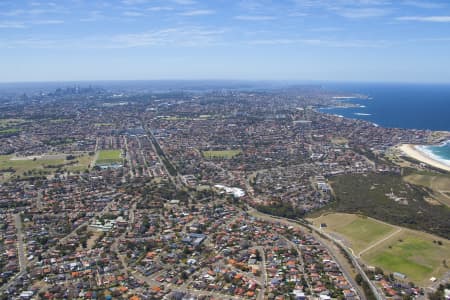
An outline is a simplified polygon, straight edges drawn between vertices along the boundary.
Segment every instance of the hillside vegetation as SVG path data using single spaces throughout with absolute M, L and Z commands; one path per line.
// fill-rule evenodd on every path
M 335 200 L 329 205 L 325 207 L 322 211 L 331 211 L 353 213 L 365 215 L 393 224 L 424 231 L 438 235 L 450 239 L 450 208 L 444 205 L 433 205 L 424 200 L 429 195 L 426 188 L 414 185 L 404 182 L 400 176 L 391 174 L 368 174 L 366 175 L 346 175 L 334 177 L 331 182 L 335 195 Z

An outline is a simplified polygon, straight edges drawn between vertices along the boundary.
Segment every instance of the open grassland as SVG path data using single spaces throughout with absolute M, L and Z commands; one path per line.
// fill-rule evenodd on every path
M 23 177 L 41 175 L 48 175 L 59 169 L 71 172 L 80 171 L 87 169 L 92 161 L 92 157 L 84 153 L 82 154 L 75 154 L 73 159 L 67 160 L 67 154 L 58 154 L 44 155 L 32 157 L 19 157 L 12 155 L 0 155 L 0 180 L 4 181 L 10 178 L 19 176 Z
M 73 120 L 71 119 L 67 119 L 60 118 L 56 119 L 50 119 L 49 122 L 55 124 L 65 123 L 69 122 L 73 122 Z
M 450 245 L 449 241 L 438 237 L 420 232 L 405 229 L 397 235 L 393 236 L 382 243 L 371 249 L 362 255 L 363 260 L 372 265 L 377 266 L 388 272 L 399 272 L 408 276 L 407 280 L 415 282 L 425 286 L 430 284 L 429 278 L 434 277 L 439 278 L 450 270 L 447 265 L 450 260 Z
M 95 123 L 94 126 L 97 127 L 106 127 L 113 126 L 113 124 L 111 123 Z
M 0 129 L 0 136 L 3 135 L 8 135 L 17 133 L 21 131 L 21 129 L 17 128 L 9 128 L 7 129 Z
M 98 157 L 96 161 L 96 165 L 118 164 L 122 164 L 123 160 L 121 156 L 121 150 L 100 150 L 98 154 Z
M 13 126 L 15 126 L 21 124 L 25 122 L 25 120 L 21 119 L 0 119 L 0 128 L 8 127 Z
M 450 175 L 439 174 L 435 173 L 427 172 L 414 172 L 404 177 L 404 180 L 409 183 L 425 187 L 432 190 L 432 194 L 433 198 L 441 203 L 446 205 L 450 207 Z
M 445 272 L 450 270 L 445 266 L 450 260 L 450 243 L 448 240 L 429 234 L 400 227 L 396 227 L 374 219 L 352 214 L 332 213 L 310 220 L 316 227 L 325 222 L 327 226 L 324 230 L 333 235 L 337 235 L 345 240 L 356 256 L 361 255 L 362 260 L 367 264 L 379 267 L 386 272 L 399 272 L 408 276 L 407 280 L 426 286 L 430 284 L 429 277 L 441 277 Z
M 240 154 L 241 152 L 241 150 L 218 150 L 216 151 L 203 151 L 203 155 L 205 158 L 214 159 L 230 159 Z
M 84 155 L 78 156 L 75 160 L 79 161 L 78 162 L 78 163 L 74 165 L 68 167 L 67 169 L 72 172 L 79 171 L 83 171 L 93 166 L 92 165 L 92 164 L 94 157 L 87 154 L 82 154 Z
M 349 214 L 327 214 L 329 215 L 322 216 L 313 220 L 313 224 L 320 227 L 320 224 L 324 223 L 328 226 L 324 230 L 337 233 L 342 236 L 353 250 L 355 254 L 365 249 L 374 242 L 383 238 L 395 231 L 395 227 L 370 218 Z
M 6 137 L 19 134 L 20 133 L 22 129 L 20 128 L 21 126 L 24 122 L 24 120 L 20 119 L 0 119 L 0 137 Z

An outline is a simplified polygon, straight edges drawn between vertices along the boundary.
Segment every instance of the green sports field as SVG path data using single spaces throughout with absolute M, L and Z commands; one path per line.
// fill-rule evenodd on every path
M 361 251 L 374 242 L 386 236 L 394 231 L 394 227 L 368 219 L 363 219 L 359 218 L 347 225 L 337 229 L 338 232 L 349 238 L 352 244 L 355 251 Z
M 415 232 L 407 230 L 387 240 L 378 246 L 370 250 L 363 255 L 363 259 L 372 265 L 380 267 L 384 270 L 390 272 L 399 272 L 408 276 L 407 280 L 426 285 L 432 283 L 428 280 L 432 277 L 440 277 L 447 271 L 449 271 L 448 267 L 444 266 L 444 262 L 450 261 L 450 246 L 448 240 L 441 239 L 425 233 Z M 442 242 L 441 246 L 437 241 Z
M 217 150 L 215 151 L 203 151 L 203 156 L 206 158 L 213 159 L 217 158 L 218 159 L 230 159 L 238 155 L 243 151 L 239 150 Z
M 450 270 L 445 264 L 450 261 L 450 241 L 430 234 L 401 227 L 397 227 L 368 218 L 353 214 L 335 213 L 331 213 L 314 219 L 309 220 L 317 227 L 321 224 L 327 225 L 323 230 L 332 234 L 336 234 L 340 237 L 344 239 L 346 244 L 352 249 L 355 255 L 361 254 L 361 259 L 369 265 L 375 266 L 379 267 L 388 273 L 399 272 L 407 275 L 407 281 L 412 281 L 423 286 L 429 285 L 431 277 L 440 277 L 446 272 Z
M 115 164 L 117 163 L 120 164 L 124 161 L 123 160 L 121 156 L 121 150 L 102 150 L 98 152 L 98 157 L 96 161 L 96 165 L 100 165 Z
M 337 214 L 329 214 L 321 217 L 314 220 L 314 222 L 319 224 L 323 223 L 327 224 L 327 230 L 337 233 L 344 237 L 347 242 L 354 252 L 354 253 L 358 253 L 363 250 L 376 241 L 394 232 L 395 227 L 372 219 L 350 214 L 344 214 L 341 213 Z

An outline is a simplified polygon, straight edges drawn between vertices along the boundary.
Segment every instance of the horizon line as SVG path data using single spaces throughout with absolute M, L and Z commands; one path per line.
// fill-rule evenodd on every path
M 226 78 L 193 79 L 179 78 L 175 78 L 171 79 L 167 78 L 163 78 L 159 79 L 92 79 L 48 80 L 35 80 L 13 81 L 0 81 L 0 85 L 15 84 L 50 84 L 78 83 L 101 82 L 105 83 L 112 82 L 250 82 L 254 83 L 261 82 L 288 83 L 345 83 L 352 84 L 350 83 L 384 84 L 427 84 L 446 85 L 450 85 L 450 81 L 422 81 L 404 80 L 406 81 L 398 80 L 343 80 L 335 79 L 337 80 L 329 79 L 248 79 Z

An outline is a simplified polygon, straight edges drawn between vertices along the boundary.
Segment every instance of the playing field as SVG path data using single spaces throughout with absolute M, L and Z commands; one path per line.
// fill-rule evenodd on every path
M 13 177 L 22 176 L 30 176 L 51 174 L 58 169 L 66 170 L 71 172 L 78 171 L 82 171 L 88 168 L 93 158 L 86 154 L 77 154 L 73 160 L 66 160 L 67 154 L 53 154 L 49 155 L 44 155 L 32 157 L 17 157 L 13 155 L 0 155 L 0 169 L 2 174 L 0 178 L 0 182 Z
M 203 151 L 203 156 L 206 158 L 212 159 L 216 158 L 223 159 L 230 159 L 237 155 L 241 153 L 241 150 L 219 150 L 217 151 Z
M 326 223 L 325 231 L 344 239 L 346 244 L 351 248 L 356 256 L 361 255 L 361 259 L 367 264 L 379 267 L 388 273 L 399 272 L 407 275 L 407 281 L 411 281 L 426 286 L 432 283 L 428 280 L 432 277 L 441 277 L 445 272 L 450 270 L 443 264 L 450 261 L 450 242 L 442 238 L 429 234 L 400 227 L 391 226 L 373 219 L 352 214 L 332 213 L 311 220 L 316 227 Z
M 113 124 L 111 123 L 95 123 L 94 126 L 97 127 L 104 127 L 113 126 Z
M 373 219 L 362 217 L 357 215 L 340 213 L 338 214 L 330 214 L 314 219 L 314 225 L 325 223 L 327 226 L 325 230 L 335 232 L 344 237 L 349 246 L 353 250 L 355 254 L 363 250 L 376 241 L 386 236 L 395 231 L 395 227 L 384 223 L 379 222 Z
M 98 157 L 96 161 L 96 165 L 118 164 L 121 164 L 123 161 L 121 155 L 121 150 L 102 150 L 98 152 Z
M 400 233 L 388 239 L 384 242 L 363 254 L 362 258 L 370 264 L 381 268 L 385 271 L 392 272 L 399 272 L 408 276 L 407 280 L 426 286 L 432 282 L 428 280 L 432 277 L 441 277 L 445 272 L 450 270 L 444 264 L 450 261 L 450 246 L 449 241 L 424 233 L 409 230 L 405 230 Z M 441 241 L 441 245 L 436 241 Z
M 348 143 L 348 140 L 346 138 L 342 137 L 335 137 L 331 139 L 331 142 L 336 145 L 344 145 Z

